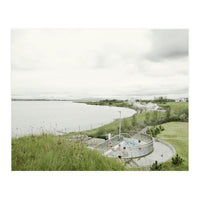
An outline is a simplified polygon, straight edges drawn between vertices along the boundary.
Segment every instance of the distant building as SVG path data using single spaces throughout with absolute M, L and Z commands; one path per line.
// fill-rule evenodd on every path
M 179 98 L 174 101 L 178 103 L 181 102 L 188 102 L 188 98 Z
M 136 99 L 132 98 L 128 100 L 128 102 L 130 105 L 134 105 L 135 101 L 135 100 Z
M 163 111 L 162 108 L 161 108 L 156 104 L 151 102 L 147 103 L 142 102 L 135 100 L 137 99 L 132 98 L 130 99 L 128 100 L 130 101 L 128 101 L 131 106 L 132 104 L 135 109 L 137 109 L 135 108 L 141 109 L 145 111 Z

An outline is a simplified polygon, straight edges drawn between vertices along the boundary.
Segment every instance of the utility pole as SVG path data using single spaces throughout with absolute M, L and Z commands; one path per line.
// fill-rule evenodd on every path
M 119 136 L 121 136 L 121 111 L 119 111 L 120 115 L 119 128 Z

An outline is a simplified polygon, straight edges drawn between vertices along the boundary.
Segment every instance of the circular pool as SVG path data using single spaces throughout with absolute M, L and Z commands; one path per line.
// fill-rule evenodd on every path
M 137 134 L 130 138 L 128 134 L 121 134 L 121 136 L 118 135 L 113 137 L 109 140 L 107 140 L 96 147 L 96 149 L 104 153 L 104 155 L 108 156 L 109 157 L 114 157 L 131 158 L 135 158 L 144 156 L 150 154 L 152 151 L 153 153 L 153 138 L 150 136 L 146 134 L 140 133 L 142 134 Z

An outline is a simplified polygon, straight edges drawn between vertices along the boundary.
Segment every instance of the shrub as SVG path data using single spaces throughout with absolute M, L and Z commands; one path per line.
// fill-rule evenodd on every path
M 176 121 L 180 121 L 180 119 L 178 115 L 179 114 L 176 114 L 172 115 L 168 120 L 167 118 L 166 122 Z
M 184 113 L 185 114 L 181 114 L 179 117 L 181 121 L 187 121 L 188 120 L 188 116 Z
M 105 132 L 105 128 L 104 127 L 100 127 L 97 131 L 95 135 L 98 135 L 99 136 L 104 134 Z
M 183 160 L 177 153 L 176 156 L 172 158 L 172 164 L 178 166 L 182 164 L 183 162 Z
M 151 129 L 146 131 L 146 133 L 152 136 L 152 137 L 156 137 L 159 133 L 160 135 L 160 132 L 164 130 L 164 126 L 163 128 L 160 124 L 159 126 L 155 126 L 155 127 Z
M 163 126 L 159 125 L 159 127 L 160 131 L 164 131 L 165 130 Z
M 109 138 L 105 135 L 96 135 L 96 138 L 105 139 L 105 140 Z
M 163 170 L 162 169 L 162 164 L 159 164 L 158 166 L 158 161 L 156 160 L 151 167 L 150 170 L 155 171 Z

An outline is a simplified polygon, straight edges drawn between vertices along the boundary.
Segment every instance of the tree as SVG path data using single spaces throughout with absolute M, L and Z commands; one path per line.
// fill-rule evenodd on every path
M 150 170 L 155 171 L 157 171 L 158 169 L 158 171 L 162 170 L 162 164 L 158 164 L 158 161 L 156 160 L 151 167 Z
M 183 163 L 183 159 L 177 154 L 175 154 L 177 155 L 172 158 L 172 163 L 173 165 L 177 165 L 177 166 L 182 164 Z

